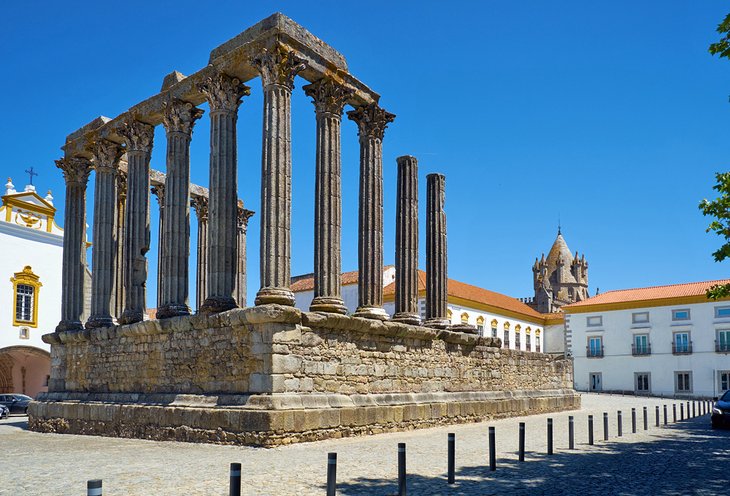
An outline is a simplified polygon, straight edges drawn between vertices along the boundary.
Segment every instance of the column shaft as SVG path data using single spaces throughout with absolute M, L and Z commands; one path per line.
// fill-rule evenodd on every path
M 234 299 L 237 243 L 237 140 L 236 128 L 238 108 L 241 102 L 241 96 L 249 94 L 249 89 L 238 80 L 223 74 L 210 78 L 200 86 L 200 90 L 205 94 L 210 106 L 210 118 L 211 122 L 210 139 L 211 144 L 210 163 L 208 232 L 207 289 L 206 300 L 199 310 L 204 313 L 216 313 L 237 307 Z
M 55 161 L 56 165 L 63 170 L 66 186 L 63 250 L 61 307 L 61 319 L 55 331 L 82 330 L 83 326 L 81 322 L 84 304 L 84 276 L 83 251 L 85 250 L 86 188 L 91 167 L 91 163 L 87 159 L 71 157 Z
M 114 297 L 115 299 L 113 316 L 118 320 L 120 319 L 124 309 L 125 294 L 124 287 L 124 251 L 125 227 L 124 223 L 127 185 L 127 172 L 117 171 L 117 194 L 115 214 L 115 246 L 116 252 L 115 263 L 114 286 Z
M 123 135 L 127 143 L 128 176 L 127 181 L 127 193 L 125 209 L 125 243 L 124 252 L 125 256 L 124 271 L 125 307 L 120 320 L 123 325 L 138 322 L 144 319 L 146 304 L 146 282 L 148 270 L 146 254 L 149 250 L 150 243 L 150 157 L 155 127 L 130 118 L 119 132 Z
M 398 171 L 397 182 L 395 268 L 396 272 L 395 313 L 392 320 L 418 325 L 421 321 L 418 306 L 418 171 L 416 158 L 411 156 L 403 156 L 397 159 Z
M 191 201 L 196 211 L 196 215 L 198 222 L 197 247 L 196 280 L 196 311 L 199 311 L 203 304 L 207 293 L 207 267 L 208 251 L 207 247 L 208 237 L 207 233 L 208 213 L 208 197 L 196 197 Z
M 445 204 L 445 177 L 441 174 L 428 174 L 427 179 L 426 244 L 426 325 L 430 327 L 443 328 L 447 327 L 449 323 L 447 319 L 447 248 Z
M 157 233 L 158 237 L 157 268 L 157 285 L 156 306 L 159 311 L 161 305 L 164 283 L 162 279 L 163 269 L 162 271 L 163 245 L 164 217 L 165 204 L 164 206 L 165 192 L 165 182 L 152 187 L 150 191 L 157 199 L 159 215 L 158 216 L 158 229 Z
M 294 306 L 294 297 L 290 288 L 291 178 L 291 96 L 294 78 L 305 66 L 296 55 L 278 45 L 265 51 L 253 60 L 261 75 L 264 97 L 261 197 L 260 277 L 261 287 L 256 296 L 255 305 L 274 303 Z
M 94 146 L 95 178 L 93 239 L 93 262 L 91 300 L 91 315 L 86 324 L 86 328 L 106 327 L 114 324 L 113 313 L 115 313 L 114 286 L 117 254 L 116 239 L 117 168 L 122 151 L 118 144 L 105 140 L 101 140 Z
M 374 103 L 347 113 L 349 118 L 358 124 L 360 147 L 360 163 L 358 265 L 359 270 L 358 287 L 358 308 L 354 316 L 384 320 L 388 318 L 382 306 L 383 302 L 383 189 L 382 166 L 382 141 L 387 124 L 393 121 L 395 116 L 383 110 Z
M 238 306 L 242 308 L 247 307 L 247 255 L 246 251 L 247 237 L 247 229 L 248 219 L 253 215 L 252 211 L 243 208 L 242 202 L 239 202 L 238 215 L 237 250 L 237 262 L 236 281 L 235 296 Z

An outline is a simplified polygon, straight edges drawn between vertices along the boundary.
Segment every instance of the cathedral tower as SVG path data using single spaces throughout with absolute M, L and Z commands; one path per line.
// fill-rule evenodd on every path
M 556 312 L 562 306 L 588 298 L 588 264 L 583 253 L 580 257 L 577 251 L 573 256 L 558 227 L 558 234 L 546 258 L 543 252 L 540 260 L 536 259 L 533 268 L 533 277 L 535 296 L 531 306 L 541 313 Z

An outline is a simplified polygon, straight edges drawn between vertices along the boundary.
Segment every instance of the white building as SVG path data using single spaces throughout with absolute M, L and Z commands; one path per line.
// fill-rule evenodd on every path
M 45 198 L 38 195 L 32 185 L 26 186 L 25 191 L 17 191 L 9 178 L 0 208 L 0 244 L 2 251 L 0 262 L 0 393 L 22 393 L 34 396 L 46 389 L 50 366 L 49 345 L 42 342 L 41 336 L 54 330 L 60 319 L 63 230 L 55 223 L 55 211 L 50 190 Z
M 730 279 L 664 286 L 612 291 L 564 307 L 567 351 L 573 356 L 575 389 L 584 391 L 593 390 L 634 392 L 638 394 L 670 396 L 697 396 L 710 397 L 730 388 L 730 298 L 719 301 L 708 300 L 705 291 L 714 285 L 730 283 Z
M 556 327 L 560 330 L 554 334 L 561 344 L 553 346 L 561 349 L 563 340 L 562 323 L 562 314 L 541 314 L 526 304 L 515 298 L 454 280 L 448 279 L 448 316 L 452 324 L 464 323 L 474 325 L 481 335 L 499 337 L 506 348 L 540 352 L 544 352 L 552 346 L 546 340 L 544 330 L 547 326 Z M 312 300 L 314 283 L 312 274 L 293 277 L 291 287 L 295 297 L 295 305 L 302 310 L 308 310 Z M 354 271 L 342 274 L 342 283 L 341 290 L 344 303 L 350 313 L 355 313 L 358 301 L 358 272 Z M 384 269 L 384 309 L 390 315 L 394 315 L 395 283 L 395 268 L 387 265 Z M 419 270 L 419 308 L 421 317 L 425 319 L 425 272 Z

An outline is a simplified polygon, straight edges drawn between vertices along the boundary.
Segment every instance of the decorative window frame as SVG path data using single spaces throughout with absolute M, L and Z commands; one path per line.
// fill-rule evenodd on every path
M 460 316 L 460 320 L 461 324 L 468 324 L 469 322 L 469 314 L 466 312 L 462 312 Z
M 13 284 L 12 295 L 12 306 L 13 326 L 18 327 L 22 326 L 36 328 L 38 327 L 38 302 L 40 289 L 42 285 L 39 280 L 39 276 L 33 273 L 31 266 L 25 266 L 22 271 L 15 273 L 9 280 Z M 17 286 L 21 284 L 33 287 L 32 316 L 32 321 L 23 321 L 17 320 L 17 311 L 16 307 L 17 293 Z

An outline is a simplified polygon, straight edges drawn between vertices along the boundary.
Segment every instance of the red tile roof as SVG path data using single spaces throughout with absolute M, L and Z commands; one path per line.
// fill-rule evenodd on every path
M 292 277 L 290 288 L 293 292 L 297 292 L 313 290 L 314 286 L 314 274 L 312 273 Z M 359 271 L 344 272 L 341 276 L 341 285 L 346 285 L 357 284 Z M 392 265 L 385 265 L 384 269 L 392 268 Z

